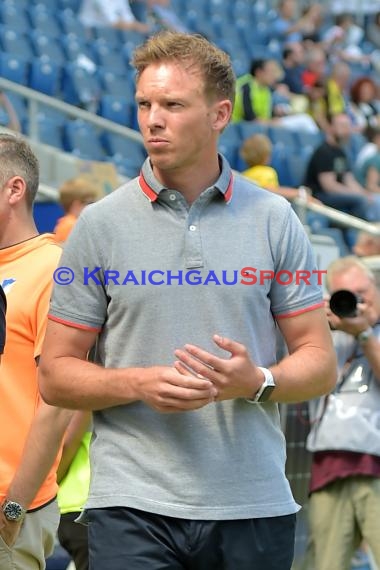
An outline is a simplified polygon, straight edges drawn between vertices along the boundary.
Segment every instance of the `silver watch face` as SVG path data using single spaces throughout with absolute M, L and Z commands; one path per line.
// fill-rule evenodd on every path
M 24 510 L 21 505 L 15 502 L 11 501 L 7 501 L 5 505 L 3 507 L 3 511 L 6 518 L 11 521 L 18 521 L 22 519 L 24 515 Z

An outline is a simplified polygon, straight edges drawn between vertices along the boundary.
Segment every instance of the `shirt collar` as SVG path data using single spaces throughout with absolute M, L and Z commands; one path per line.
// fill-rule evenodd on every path
M 144 195 L 152 202 L 156 201 L 161 191 L 167 189 L 155 177 L 153 173 L 149 158 L 147 158 L 142 167 L 139 177 L 139 185 Z M 224 197 L 226 204 L 231 201 L 233 190 L 233 177 L 231 169 L 226 159 L 221 155 L 219 155 L 219 161 L 221 168 L 221 172 L 219 177 L 215 183 L 214 186 Z

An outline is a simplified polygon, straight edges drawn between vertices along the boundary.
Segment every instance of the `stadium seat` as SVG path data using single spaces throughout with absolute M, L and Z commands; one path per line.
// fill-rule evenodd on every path
M 39 4 L 35 5 L 31 5 L 28 10 L 28 13 L 31 24 L 33 30 L 35 30 L 44 35 L 46 35 L 52 38 L 58 38 L 61 32 L 61 29 L 58 21 L 54 14 L 50 8 L 45 7 L 45 4 Z M 54 2 L 51 3 L 54 5 Z
M 242 121 L 237 124 L 241 134 L 241 139 L 242 141 L 251 136 L 255 134 L 264 134 L 268 135 L 268 127 L 260 123 L 253 121 Z
M 65 9 L 58 12 L 57 17 L 65 36 L 75 36 L 83 41 L 89 36 L 90 36 L 83 25 L 79 20 L 76 14 L 70 9 Z
M 65 150 L 64 149 L 62 134 L 62 127 L 54 121 L 44 118 L 38 122 L 38 133 L 39 141 L 45 144 L 52 146 L 61 150 Z
M 100 97 L 98 113 L 103 117 L 122 125 L 135 128 L 135 104 L 125 97 L 121 97 L 107 94 Z
M 31 59 L 34 55 L 33 49 L 31 44 L 26 34 L 20 33 L 1 24 L 0 29 L 0 46 L 3 51 L 8 53 L 14 56 L 18 56 L 23 58 L 27 61 Z
M 60 90 L 61 68 L 52 61 L 45 61 L 42 59 L 34 59 L 30 65 L 30 69 L 28 85 L 33 89 L 40 91 L 50 96 L 55 96 Z
M 0 5 L 0 23 L 9 29 L 22 34 L 27 33 L 30 28 L 30 24 L 26 12 L 23 7 L 16 4 L 2 2 Z
M 89 124 L 83 121 L 78 119 L 66 123 L 63 129 L 63 142 L 65 150 L 72 152 L 75 155 L 83 159 L 90 160 L 101 161 L 106 157 L 100 142 L 99 135 L 96 128 Z
M 118 75 L 106 69 L 102 68 L 98 70 L 98 75 L 100 79 L 103 90 L 104 93 L 118 97 L 124 97 L 130 101 L 130 102 L 134 101 L 134 90 L 132 82 L 132 76 L 127 73 L 121 74 L 123 75 Z
M 297 147 L 297 140 L 295 136 L 294 132 L 286 128 L 279 126 L 270 126 L 268 130 L 268 135 L 274 145 L 283 145 L 287 150 L 291 151 Z
M 142 143 L 122 136 L 121 135 L 105 132 L 101 135 L 101 139 L 108 157 L 111 157 L 128 162 L 140 168 L 147 155 L 144 147 Z
M 99 66 L 100 66 L 109 72 L 111 70 L 113 74 L 117 75 L 122 76 L 127 72 L 127 68 L 128 64 L 122 52 L 118 49 L 113 49 L 106 43 L 102 40 L 96 40 L 92 45 L 92 49 L 94 54 L 94 58 Z
M 42 33 L 37 29 L 33 29 L 30 35 L 31 40 L 35 53 L 38 58 L 42 58 L 46 61 L 51 61 L 58 65 L 63 66 L 66 62 L 66 56 L 62 47 L 61 43 L 57 40 L 44 33 Z
M 73 62 L 69 62 L 63 69 L 62 90 L 65 102 L 75 105 L 79 105 L 86 108 L 97 108 L 99 98 L 102 94 L 102 87 L 98 78 L 97 74 L 91 73 L 82 67 Z
M 2 52 L 0 52 L 0 76 L 5 78 L 11 81 L 25 85 L 27 84 L 28 72 L 28 64 L 26 60 L 22 57 L 16 56 L 18 55 Z

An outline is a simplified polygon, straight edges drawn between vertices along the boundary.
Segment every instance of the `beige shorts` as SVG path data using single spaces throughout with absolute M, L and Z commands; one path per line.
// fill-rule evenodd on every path
M 56 500 L 48 505 L 34 512 L 26 514 L 19 536 L 14 546 L 9 548 L 0 536 L 0 570 L 40 570 L 46 568 L 45 558 L 52 554 L 54 547 L 56 532 L 58 527 L 60 515 Z
M 309 503 L 309 519 L 310 545 L 312 549 L 315 569 L 320 570 L 350 570 L 352 554 L 364 539 L 370 548 L 374 559 L 380 569 L 380 479 L 366 476 L 356 476 L 334 482 L 326 488 L 312 494 Z

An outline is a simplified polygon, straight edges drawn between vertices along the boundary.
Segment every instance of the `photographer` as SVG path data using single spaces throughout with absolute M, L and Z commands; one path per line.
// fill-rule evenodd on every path
M 321 400 L 317 406 L 307 444 L 308 449 L 313 452 L 310 489 L 309 516 L 310 535 L 309 542 L 309 552 L 314 559 L 314 566 L 307 566 L 308 570 L 350 570 L 352 556 L 363 539 L 369 545 L 376 563 L 380 564 L 380 449 L 380 293 L 376 286 L 374 276 L 362 261 L 352 255 L 334 261 L 327 270 L 327 287 L 331 295 L 326 304 L 326 312 L 331 328 L 338 361 L 339 372 L 337 385 L 333 393 Z

